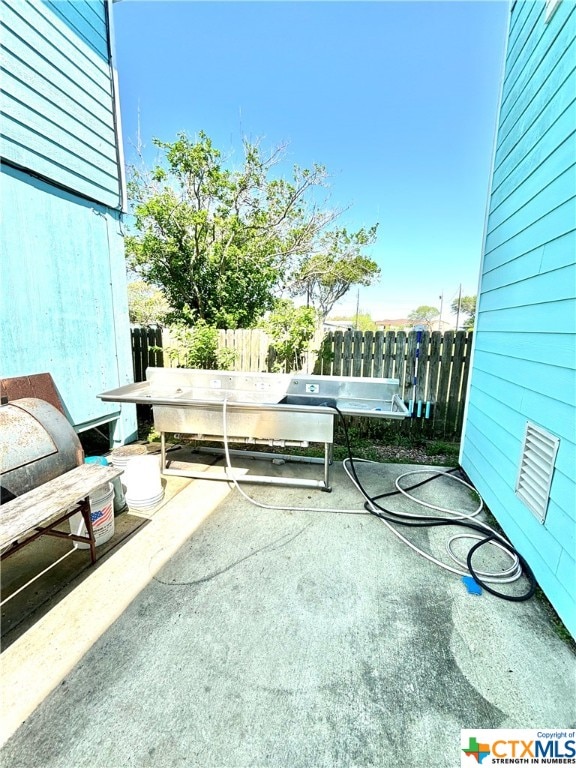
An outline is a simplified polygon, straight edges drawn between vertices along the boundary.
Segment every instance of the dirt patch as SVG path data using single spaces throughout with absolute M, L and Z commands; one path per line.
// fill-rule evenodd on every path
M 457 453 L 429 453 L 425 447 L 420 446 L 416 447 L 402 447 L 391 445 L 374 445 L 374 450 L 378 457 L 378 460 L 397 463 L 434 465 L 445 466 L 456 466 L 458 462 L 457 459 Z

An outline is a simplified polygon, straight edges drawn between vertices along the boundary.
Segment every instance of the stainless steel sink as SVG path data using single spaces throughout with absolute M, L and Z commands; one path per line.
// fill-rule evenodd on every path
M 99 397 L 106 401 L 148 404 L 153 406 L 155 427 L 161 434 L 163 471 L 168 474 L 182 474 L 193 477 L 206 475 L 171 469 L 166 465 L 165 432 L 185 433 L 198 440 L 252 444 L 308 446 L 310 442 L 324 443 L 324 481 L 250 476 L 242 477 L 242 481 L 299 485 L 330 490 L 329 477 L 336 407 L 342 415 L 365 416 L 374 418 L 403 419 L 409 413 L 399 395 L 399 381 L 394 379 L 367 379 L 355 377 L 344 377 L 211 371 L 191 369 L 147 368 L 147 382 L 129 385 L 103 393 Z M 283 456 L 287 461 L 295 457 Z M 227 415 L 224 421 L 224 403 Z M 258 452 L 260 458 L 266 455 Z

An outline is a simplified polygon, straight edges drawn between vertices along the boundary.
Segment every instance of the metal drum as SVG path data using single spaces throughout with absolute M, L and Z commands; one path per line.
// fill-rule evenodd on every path
M 0 405 L 0 458 L 2 503 L 7 501 L 39 486 L 82 464 L 84 457 L 83 449 L 76 433 L 63 414 L 47 402 L 36 398 L 22 398 Z

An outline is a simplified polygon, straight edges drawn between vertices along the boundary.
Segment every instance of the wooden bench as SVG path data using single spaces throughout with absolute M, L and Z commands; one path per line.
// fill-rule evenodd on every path
M 90 544 L 91 563 L 96 562 L 95 539 L 90 513 L 89 495 L 97 489 L 120 475 L 123 471 L 110 466 L 103 466 L 95 464 L 83 464 L 48 482 L 0 506 L 0 559 L 7 557 L 27 544 L 44 535 L 57 537 Z M 79 511 L 83 515 L 88 535 L 82 536 L 54 529 Z

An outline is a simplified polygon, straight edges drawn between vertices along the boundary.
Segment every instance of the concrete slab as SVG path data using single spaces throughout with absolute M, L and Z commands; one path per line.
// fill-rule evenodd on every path
M 1 756 L 12 767 L 26 766 L 106 768 L 184 766 L 239 768 L 245 766 L 327 767 L 460 765 L 460 728 L 525 727 L 574 727 L 576 719 L 575 660 L 572 650 L 556 635 L 540 602 L 508 603 L 488 595 L 470 596 L 458 577 L 436 567 L 410 549 L 373 516 L 345 512 L 362 509 L 359 497 L 339 465 L 335 466 L 333 494 L 304 489 L 243 485 L 244 490 L 266 505 L 311 506 L 315 511 L 279 511 L 255 507 L 224 482 L 193 480 L 143 528 L 0 656 L 5 693 L 2 711 L 7 742 Z M 476 504 L 467 489 L 443 478 L 418 491 L 431 501 L 470 511 Z M 392 490 L 395 476 L 410 468 L 397 465 L 363 465 L 358 469 L 373 494 Z M 446 535 L 438 529 L 421 529 L 405 535 L 443 560 Z M 253 467 L 247 469 L 256 473 L 295 471 L 292 465 Z M 296 472 L 315 476 L 319 468 L 299 465 Z M 394 505 L 410 509 L 412 501 L 394 499 Z

